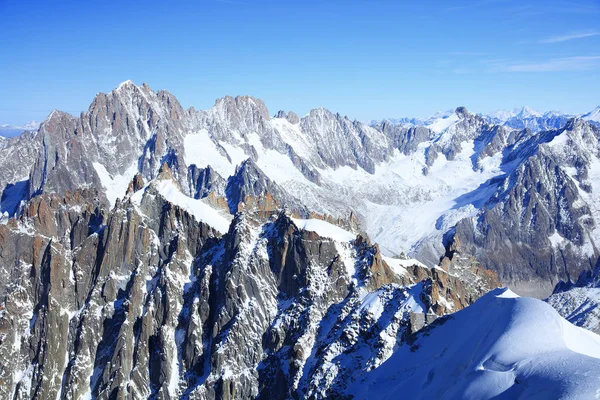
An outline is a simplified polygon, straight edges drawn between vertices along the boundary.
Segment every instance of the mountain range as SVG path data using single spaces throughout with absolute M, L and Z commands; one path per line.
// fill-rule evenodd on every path
M 5 124 L 0 125 L 0 136 L 5 137 L 11 137 L 19 135 L 27 131 L 35 131 L 40 127 L 40 123 L 36 121 L 31 121 L 21 126 L 17 125 Z
M 538 112 L 529 107 L 525 106 L 521 108 L 515 108 L 511 110 L 499 110 L 488 113 L 479 113 L 478 115 L 489 123 L 496 125 L 502 125 L 514 129 L 529 129 L 535 132 L 552 129 L 562 128 L 569 119 L 577 117 L 598 125 L 600 122 L 600 106 L 589 112 L 578 115 L 568 114 L 557 111 Z M 391 124 L 413 126 L 424 126 L 434 130 L 442 129 L 448 121 L 445 120 L 454 115 L 454 110 L 450 110 L 443 112 L 438 112 L 427 118 L 393 118 L 382 120 L 372 120 L 369 125 L 375 126 L 385 121 Z
M 362 398 L 377 397 L 443 398 L 590 397 L 600 386 L 600 340 L 595 307 L 600 246 L 600 129 L 597 124 L 597 111 L 576 117 L 530 111 L 481 116 L 461 107 L 426 121 L 382 121 L 364 124 L 319 107 L 301 118 L 292 111 L 271 114 L 262 100 L 248 96 L 220 98 L 210 110 L 184 109 L 171 93 L 126 81 L 110 92 L 96 95 L 87 111 L 77 116 L 54 110 L 36 130 L 0 140 L 0 377 L 2 398 Z

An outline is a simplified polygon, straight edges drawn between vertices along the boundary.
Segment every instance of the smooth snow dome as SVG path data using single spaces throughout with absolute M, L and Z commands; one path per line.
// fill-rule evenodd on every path
M 311 231 L 316 233 L 320 236 L 326 238 L 330 238 L 336 241 L 343 242 L 348 242 L 355 239 L 355 235 L 337 226 L 325 221 L 317 219 L 300 219 L 292 218 L 292 220 L 297 227 L 302 230 Z
M 507 289 L 496 289 L 476 301 L 473 305 L 437 322 L 428 330 L 420 334 L 412 345 L 404 345 L 378 368 L 366 374 L 366 378 L 357 380 L 348 390 L 357 399 L 397 399 L 401 398 L 420 399 L 513 399 L 517 398 L 530 399 L 567 398 L 588 399 L 597 398 L 600 387 L 600 336 L 574 326 L 561 317 L 551 306 L 537 299 L 518 297 Z

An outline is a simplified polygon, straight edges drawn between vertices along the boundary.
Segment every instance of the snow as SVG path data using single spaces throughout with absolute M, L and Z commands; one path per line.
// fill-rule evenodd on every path
M 292 124 L 284 118 L 274 118 L 270 120 L 271 124 L 278 132 L 285 143 L 292 145 L 295 153 L 299 156 L 305 159 L 310 159 L 312 156 L 311 144 L 302 132 L 298 124 Z
M 409 398 L 414 399 L 447 398 L 463 398 L 467 399 L 512 398 L 542 399 L 551 398 L 595 398 L 600 384 L 600 337 L 568 323 L 549 305 L 537 299 L 516 297 L 505 289 L 496 289 L 481 298 L 471 306 L 455 314 L 438 324 L 425 335 L 419 335 L 415 343 L 401 347 L 383 365 L 366 374 L 365 380 L 358 380 L 347 390 L 358 399 L 376 398 L 381 399 Z
M 555 293 L 545 300 L 550 304 L 565 318 L 570 322 L 589 331 L 600 332 L 600 288 L 592 287 L 574 287 L 566 291 Z
M 395 273 L 401 275 L 405 275 L 407 272 L 406 268 L 412 267 L 412 266 L 416 265 L 424 267 L 426 266 L 424 264 L 415 259 L 404 259 L 394 258 L 386 256 L 382 256 L 384 260 L 392 270 Z
M 452 115 L 437 119 L 434 122 L 427 126 L 430 130 L 437 134 L 441 133 L 458 121 L 459 121 L 460 117 L 456 113 L 452 114 Z
M 273 181 L 280 185 L 288 195 L 315 212 L 346 218 L 352 210 L 359 217 L 363 228 L 373 241 L 379 243 L 384 254 L 394 256 L 401 252 L 418 255 L 417 247 L 431 240 L 441 247 L 441 232 L 453 226 L 459 219 L 475 215 L 479 207 L 472 204 L 476 202 L 483 203 L 493 192 L 496 187 L 481 185 L 491 178 L 506 173 L 501 168 L 502 154 L 484 158 L 474 171 L 472 158 L 476 151 L 474 141 L 462 142 L 463 151 L 452 161 L 448 161 L 442 154 L 428 170 L 428 175 L 423 175 L 426 148 L 433 142 L 422 143 L 414 154 L 407 155 L 395 151 L 390 159 L 376 165 L 374 175 L 358 167 L 343 166 L 338 168 L 324 167 L 314 143 L 309 140 L 310 136 L 300 130 L 300 124 L 291 124 L 284 118 L 274 118 L 268 121 L 279 140 L 289 145 L 320 177 L 320 183 L 316 184 L 306 178 L 286 153 L 265 147 L 259 133 L 251 132 L 243 137 L 237 132 L 229 131 L 227 138 L 216 142 L 205 128 L 184 137 L 185 157 L 186 165 L 211 166 L 222 177 L 227 178 L 235 173 L 235 167 L 251 156 L 247 149 L 252 146 L 256 152 L 254 159 L 258 167 Z M 441 131 L 454 124 L 459 118 L 454 112 L 433 122 L 435 130 Z
M 356 269 L 355 265 L 356 261 L 356 255 L 352 245 L 346 242 L 335 242 L 335 247 L 346 270 L 347 275 L 352 279 L 355 284 L 359 284 L 357 278 L 355 277 L 356 273 Z
M 556 230 L 549 238 L 550 243 L 551 243 L 554 248 L 558 248 L 561 243 L 565 240 Z
M 537 117 L 541 117 L 542 115 L 541 113 L 527 106 L 524 106 L 521 110 L 516 116 L 517 117 L 522 119 L 526 118 Z
M 118 90 L 124 87 L 132 85 L 135 86 L 135 85 L 131 80 L 127 80 L 119 84 L 116 90 Z
M 184 137 L 184 146 L 185 150 L 184 159 L 185 163 L 189 166 L 194 164 L 200 168 L 205 168 L 210 165 L 218 174 L 225 178 L 234 174 L 236 166 L 240 164 L 249 157 L 240 150 L 226 143 L 221 143 L 220 149 L 210 136 L 206 128 Z M 227 157 L 225 150 L 231 158 L 231 162 Z
M 296 182 L 302 182 L 308 185 L 315 186 L 312 182 L 308 181 L 294 165 L 288 156 L 273 150 L 267 150 L 262 153 L 255 164 L 272 180 L 279 184 L 283 184 L 288 183 L 292 185 Z
M 168 385 L 168 392 L 171 397 L 174 398 L 178 397 L 179 381 L 179 370 L 180 368 L 178 352 L 175 335 L 175 330 L 171 327 L 163 326 L 163 330 L 165 337 L 169 338 L 169 341 L 172 346 L 171 352 L 172 356 L 171 355 L 170 375 Z
M 158 192 L 168 201 L 186 210 L 195 217 L 197 221 L 202 222 L 214 228 L 221 233 L 227 233 L 232 217 L 228 214 L 223 214 L 200 199 L 194 199 L 183 194 L 171 179 L 164 179 L 156 182 L 155 185 Z
M 137 172 L 138 172 L 137 163 L 132 164 L 122 175 L 111 175 L 107 170 L 105 166 L 98 162 L 94 162 L 93 166 L 105 190 L 105 194 L 111 205 L 115 204 L 117 198 L 122 198 L 126 193 L 129 184 Z
M 502 292 L 501 293 L 496 295 L 497 298 L 519 298 L 520 296 L 511 291 L 509 288 L 504 288 Z
M 416 152 L 408 156 L 396 151 L 388 161 L 376 165 L 374 175 L 360 168 L 353 169 L 349 165 L 338 168 L 317 168 L 323 182 L 319 187 L 305 179 L 289 161 L 282 157 L 283 162 L 270 161 L 270 167 L 265 159 L 277 160 L 277 157 L 259 157 L 258 165 L 270 178 L 279 183 L 292 195 L 299 199 L 310 209 L 325 214 L 347 217 L 348 212 L 344 205 L 352 204 L 356 213 L 361 217 L 362 227 L 375 242 L 379 243 L 384 254 L 392 256 L 404 251 L 408 253 L 423 239 L 454 224 L 461 218 L 474 215 L 478 209 L 471 203 L 486 200 L 496 187 L 481 185 L 489 179 L 504 173 L 501 167 L 501 155 L 485 158 L 479 170 L 473 171 L 471 158 L 475 151 L 474 144 L 471 140 L 462 144 L 463 151 L 451 162 L 440 156 L 425 176 L 422 171 L 426 164 L 424 153 L 429 143 L 422 143 Z
M 478 210 L 472 203 L 485 199 L 491 195 L 494 187 L 480 186 L 489 179 L 502 173 L 499 158 L 488 158 L 481 170 L 473 171 L 471 157 L 474 152 L 474 142 L 463 142 L 463 151 L 451 162 L 441 155 L 430 168 L 426 177 L 422 173 L 422 169 L 425 165 L 423 146 L 414 154 L 408 156 L 397 152 L 388 163 L 378 165 L 374 174 L 369 174 L 360 168 L 356 170 L 346 167 L 333 171 L 326 171 L 321 174 L 328 179 L 337 182 L 352 191 L 357 200 L 359 213 L 364 215 L 363 227 L 372 239 L 380 245 L 384 255 L 394 255 L 402 251 L 409 253 L 420 240 L 452 226 L 460 219 L 474 215 Z
M 325 221 L 317 219 L 300 219 L 292 218 L 292 220 L 297 227 L 302 230 L 311 231 L 317 233 L 319 236 L 332 239 L 341 242 L 348 242 L 354 240 L 357 236 L 337 226 Z
M 592 189 L 591 193 L 579 189 L 579 196 L 590 206 L 591 214 L 596 220 L 600 214 L 600 159 L 593 157 L 589 164 L 588 171 L 588 181 L 592 184 Z M 596 253 L 596 244 L 600 242 L 600 226 L 597 225 L 588 231 L 588 235 L 583 246 L 582 246 L 581 251 L 589 256 L 594 256 Z
M 582 119 L 589 121 L 600 122 L 600 105 L 593 110 L 581 116 Z
M 568 131 L 564 131 L 564 132 L 554 137 L 547 145 L 551 147 L 563 147 L 567 144 L 569 140 L 569 136 Z
M 368 312 L 376 321 L 380 318 L 384 310 L 384 304 L 381 298 L 382 291 L 381 289 L 374 292 L 366 293 L 361 299 L 361 304 L 358 309 L 363 312 Z

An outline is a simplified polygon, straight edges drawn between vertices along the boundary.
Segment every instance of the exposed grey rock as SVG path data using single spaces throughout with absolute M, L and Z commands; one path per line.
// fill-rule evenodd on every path
M 257 207 L 262 210 L 271 211 L 286 208 L 302 215 L 306 215 L 308 210 L 297 200 L 285 194 L 285 191 L 279 187 L 279 185 L 269 179 L 251 159 L 248 159 L 237 168 L 235 175 L 229 178 L 225 190 L 229 206 L 231 212 L 235 213 L 244 209 L 252 209 Z M 269 204 L 271 198 L 274 200 L 274 204 Z
M 545 301 L 554 307 L 559 313 L 562 316 L 570 322 L 581 327 L 600 334 L 600 270 L 597 265 L 593 272 L 587 271 L 581 274 L 575 283 L 562 281 L 557 284 L 553 292 Z
M 354 168 L 359 166 L 369 172 L 373 172 L 376 162 L 387 160 L 392 150 L 384 134 L 377 131 L 372 128 L 357 122 L 353 122 L 346 118 L 321 108 L 312 110 L 309 114 L 301 119 L 300 124 L 301 129 L 312 143 L 316 146 L 319 156 L 326 165 L 333 168 L 348 165 Z
M 422 143 L 432 139 L 432 133 L 429 129 L 420 126 L 414 127 L 406 127 L 385 122 L 377 127 L 393 141 L 393 146 L 406 155 L 413 153 L 417 150 L 417 146 Z
M 36 132 L 25 132 L 19 136 L 11 138 L 1 138 L 0 143 L 0 215 L 6 212 L 10 215 L 14 214 L 18 206 L 20 201 L 27 198 L 27 181 L 30 170 L 34 163 L 41 146 L 41 136 Z
M 188 171 L 189 187 L 190 187 L 189 191 L 195 199 L 207 197 L 211 192 L 219 196 L 225 197 L 225 189 L 227 184 L 224 178 L 221 176 L 209 166 L 205 168 L 199 168 L 195 165 L 191 165 Z
M 2 208 L 10 216 L 18 211 L 22 200 L 44 193 L 59 195 L 82 188 L 98 188 L 99 198 L 109 208 L 129 190 L 119 182 L 129 182 L 137 172 L 145 183 L 158 175 L 161 164 L 168 164 L 184 195 L 204 199 L 221 208 L 228 202 L 233 213 L 249 194 L 253 208 L 271 211 L 287 207 L 301 215 L 316 214 L 342 220 L 352 214 L 388 254 L 407 253 L 427 263 L 436 263 L 444 253 L 444 239 L 457 232 L 466 247 L 482 264 L 499 272 L 504 283 L 533 286 L 531 292 L 546 296 L 559 280 L 572 280 L 596 261 L 595 241 L 596 211 L 590 201 L 595 180 L 588 177 L 598 153 L 597 136 L 590 130 L 593 125 L 578 119 L 567 122 L 564 131 L 573 133 L 581 143 L 565 156 L 547 144 L 564 130 L 539 132 L 496 126 L 461 107 L 446 116 L 451 124 L 436 133 L 422 126 L 407 126 L 384 122 L 374 127 L 317 108 L 297 122 L 295 114 L 282 112 L 272 119 L 263 101 L 247 96 L 223 97 L 208 111 L 184 110 L 171 94 L 126 82 L 108 94 L 98 94 L 88 110 L 77 118 L 57 111 L 52 113 L 35 134 L 0 144 L 6 168 L 0 172 Z M 437 198 L 453 192 L 453 184 L 439 180 L 439 189 L 417 183 L 422 175 L 414 176 L 404 163 L 408 160 L 418 166 L 417 173 L 430 174 L 431 168 L 467 158 L 476 173 L 498 162 L 496 176 L 476 188 L 445 201 L 449 208 L 431 224 L 433 231 L 397 238 L 396 227 L 405 225 L 400 209 L 421 204 L 436 204 Z M 571 244 L 557 253 L 548 239 L 555 232 Z M 537 211 L 551 220 L 529 226 L 517 216 L 530 220 Z M 186 140 L 199 133 L 205 136 L 195 147 L 185 149 Z M 573 221 L 557 221 L 565 207 Z M 389 225 L 383 227 L 382 210 L 389 210 Z M 24 159 L 22 165 L 15 166 L 9 153 Z M 500 244 L 507 240 L 523 240 L 515 247 Z M 526 233 L 513 234 L 513 227 L 528 228 Z M 241 165 L 251 159 L 253 174 Z M 535 183 L 539 173 L 551 182 Z M 464 214 L 477 216 L 459 223 Z M 550 207 L 547 212 L 538 211 L 538 207 Z M 587 132 L 579 139 L 578 132 Z
M 257 219 L 251 214 L 237 214 L 227 234 L 222 237 L 208 225 L 196 221 L 187 211 L 167 202 L 151 184 L 143 192 L 133 191 L 108 212 L 95 192 L 75 192 L 62 198 L 52 194 L 36 196 L 18 218 L 0 226 L 0 293 L 2 297 L 0 323 L 1 396 L 8 397 L 78 399 L 89 395 L 99 398 L 242 398 L 335 397 L 357 370 L 374 369 L 393 353 L 394 346 L 410 338 L 408 316 L 416 300 L 428 310 L 451 312 L 468 303 L 448 301 L 450 292 L 469 299 L 461 282 L 453 277 L 421 267 L 400 276 L 393 273 L 382 258 L 377 247 L 362 238 L 350 243 L 338 242 L 298 228 L 285 213 L 275 213 L 271 219 Z M 324 362 L 344 347 L 350 359 L 333 375 Z M 383 305 L 382 318 L 376 318 L 364 299 L 374 295 Z M 170 169 L 163 165 L 159 179 L 174 179 Z M 383 341 L 380 331 L 396 340 Z M 371 351 L 369 359 L 363 358 L 364 350 Z M 409 289 L 400 284 L 419 283 Z
M 297 124 L 301 121 L 300 120 L 297 114 L 292 111 L 290 111 L 286 117 L 288 121 L 292 124 Z
M 597 154 L 600 131 L 580 120 L 573 120 L 563 129 L 525 138 L 523 143 L 519 143 L 517 149 L 509 154 L 509 160 L 525 160 L 497 184 L 497 190 L 488 201 L 477 218 L 460 221 L 456 227 L 455 235 L 467 252 L 473 254 L 488 268 L 496 270 L 505 282 L 510 284 L 522 293 L 540 297 L 548 295 L 559 281 L 575 281 L 581 272 L 593 268 L 599 255 L 592 232 L 596 226 L 589 205 L 580 199 L 586 188 L 586 174 L 591 157 Z M 568 145 L 556 150 L 550 143 L 560 135 L 565 135 Z M 556 248 L 549 238 L 554 235 L 566 239 L 564 247 Z M 568 175 L 566 167 L 579 171 L 577 176 Z M 587 242 L 589 246 L 587 254 L 580 250 Z

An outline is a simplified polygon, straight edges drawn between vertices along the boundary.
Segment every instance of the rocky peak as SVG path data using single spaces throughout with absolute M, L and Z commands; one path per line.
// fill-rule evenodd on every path
M 283 190 L 274 182 L 269 179 L 253 160 L 249 158 L 236 168 L 235 174 L 228 179 L 227 186 L 225 190 L 231 214 L 236 213 L 242 210 L 251 211 L 262 211 L 268 213 L 272 212 L 284 206 L 288 206 L 293 209 L 297 208 L 303 210 L 302 205 L 296 203 L 287 196 L 284 196 Z M 282 204 L 278 203 L 278 200 L 282 200 Z M 284 199 L 288 199 L 288 201 L 283 201 Z
M 285 111 L 281 110 L 275 115 L 275 118 L 283 118 L 287 120 L 289 122 L 293 124 L 298 124 L 300 120 L 299 119 L 298 115 L 292 111 L 289 111 L 287 114 Z
M 519 112 L 516 116 L 519 118 L 542 117 L 542 114 L 535 110 L 527 106 L 524 106 Z
M 127 190 L 127 194 L 132 194 L 142 189 L 145 185 L 144 179 L 143 178 L 141 174 L 137 173 L 136 173 L 132 180 L 129 184 Z
M 40 125 L 40 129 L 43 132 L 51 132 L 65 126 L 72 124 L 76 118 L 70 114 L 59 110 L 54 109 L 48 116 Z
M 213 108 L 218 112 L 222 120 L 234 120 L 243 121 L 250 124 L 254 123 L 258 119 L 269 120 L 269 113 L 266 106 L 262 100 L 246 95 L 233 97 L 231 96 L 226 96 L 216 100 L 215 104 Z
M 574 118 L 570 118 L 567 122 L 564 127 L 564 130 L 569 131 L 573 131 L 586 128 L 588 127 L 591 129 L 595 128 L 594 125 L 588 124 L 590 123 L 585 120 L 581 118 L 575 117 Z
M 467 109 L 467 108 L 463 106 L 460 106 L 456 108 L 455 112 L 457 116 L 462 119 L 462 118 L 466 118 L 472 115 Z

